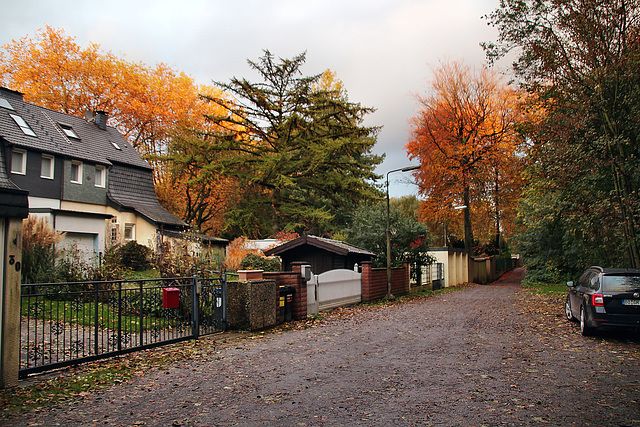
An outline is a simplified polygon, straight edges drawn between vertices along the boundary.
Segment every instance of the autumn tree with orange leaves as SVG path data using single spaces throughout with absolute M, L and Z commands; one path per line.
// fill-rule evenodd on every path
M 419 98 L 419 111 L 411 122 L 411 139 L 405 147 L 411 159 L 418 159 L 423 167 L 415 172 L 421 195 L 425 198 L 421 208 L 421 215 L 434 229 L 438 223 L 443 224 L 447 218 L 456 218 L 456 208 L 463 207 L 464 243 L 468 253 L 473 254 L 474 229 L 472 215 L 482 218 L 493 225 L 495 239 L 499 242 L 506 214 L 510 214 L 518 194 L 519 186 L 520 160 L 516 153 L 522 141 L 516 130 L 520 117 L 518 93 L 509 87 L 497 73 L 487 69 L 475 70 L 459 62 L 444 62 L 434 72 L 432 91 L 428 96 Z
M 202 132 L 215 133 L 215 127 L 204 119 L 205 115 L 215 114 L 220 108 L 203 100 L 201 94 L 223 96 L 217 87 L 197 85 L 193 78 L 162 63 L 150 67 L 144 64 L 127 61 L 109 52 L 102 51 L 99 45 L 92 43 L 83 48 L 61 30 L 48 26 L 37 32 L 35 36 L 14 40 L 0 48 L 0 84 L 23 93 L 26 101 L 67 114 L 83 117 L 87 111 L 106 111 L 109 115 L 109 124 L 117 128 L 138 151 L 154 167 L 154 178 L 159 199 L 165 207 L 202 231 L 216 234 L 222 229 L 219 213 L 226 208 L 225 199 L 231 191 L 232 181 L 203 173 L 185 161 L 174 163 L 167 156 L 174 139 L 184 141 L 187 137 L 185 129 L 198 129 Z M 187 147 L 181 144 L 183 151 L 194 154 L 199 146 Z

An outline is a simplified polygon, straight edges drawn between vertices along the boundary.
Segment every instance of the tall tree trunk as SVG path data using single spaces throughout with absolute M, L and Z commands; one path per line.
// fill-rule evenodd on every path
M 495 243 L 496 249 L 500 250 L 500 238 L 501 234 L 500 223 L 500 219 L 501 215 L 500 215 L 499 192 L 499 181 L 498 183 L 499 175 L 497 168 L 495 174 L 494 198 L 495 212 L 496 217 L 495 228 L 496 226 L 495 233 Z
M 473 234 L 471 221 L 470 214 L 470 191 L 468 183 L 464 188 L 463 198 L 465 207 L 464 210 L 464 232 L 465 234 L 464 239 L 465 249 L 469 255 L 474 255 L 473 250 Z

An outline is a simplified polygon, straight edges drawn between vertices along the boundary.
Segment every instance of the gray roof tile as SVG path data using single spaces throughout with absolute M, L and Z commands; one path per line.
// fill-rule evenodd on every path
M 114 164 L 111 168 L 109 173 L 108 198 L 120 206 L 129 209 L 133 209 L 154 222 L 176 226 L 186 226 L 186 223 L 175 216 L 162 207 L 158 202 L 151 174 L 148 171 L 119 164 Z
M 117 129 L 107 126 L 106 130 L 99 129 L 97 125 L 84 119 L 44 108 L 22 101 L 20 94 L 0 87 L 0 98 L 5 98 L 14 109 L 12 110 L 0 106 L 0 135 L 10 144 L 20 147 L 110 166 L 114 162 L 119 162 L 142 168 L 151 169 L 150 165 L 142 159 L 134 148 Z M 25 135 L 15 121 L 11 118 L 10 114 L 16 114 L 23 118 L 35 133 L 37 137 Z M 65 136 L 58 123 L 70 125 L 79 137 L 79 140 Z M 117 144 L 121 149 L 116 148 L 113 143 Z

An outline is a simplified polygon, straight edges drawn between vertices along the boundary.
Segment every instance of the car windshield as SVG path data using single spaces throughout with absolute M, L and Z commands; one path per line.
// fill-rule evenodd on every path
M 603 287 L 605 291 L 610 292 L 629 292 L 631 291 L 640 290 L 640 276 L 609 275 L 605 275 L 604 280 Z

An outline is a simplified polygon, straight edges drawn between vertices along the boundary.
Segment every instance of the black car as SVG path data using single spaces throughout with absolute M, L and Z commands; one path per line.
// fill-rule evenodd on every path
M 640 269 L 621 269 L 603 268 L 595 266 L 590 268 L 575 282 L 567 282 L 569 290 L 565 306 L 565 313 L 568 320 L 573 321 L 577 319 L 580 323 L 581 333 L 586 336 L 592 334 L 596 329 L 615 328 L 630 328 L 640 331 Z

